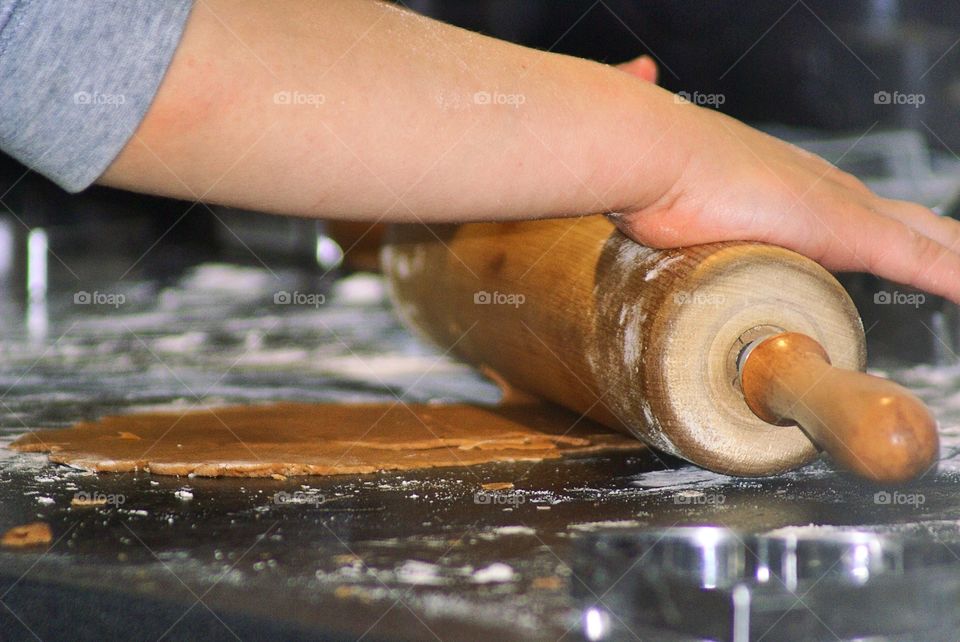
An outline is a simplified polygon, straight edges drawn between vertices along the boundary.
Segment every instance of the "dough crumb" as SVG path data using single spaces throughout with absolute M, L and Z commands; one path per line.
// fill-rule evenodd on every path
M 44 522 L 34 522 L 27 524 L 16 526 L 6 531 L 0 539 L 0 546 L 10 548 L 23 548 L 45 544 L 49 544 L 52 540 L 52 533 L 49 525 Z
M 481 484 L 481 489 L 491 491 L 504 490 L 509 490 L 514 488 L 514 484 L 511 482 L 493 482 Z
M 563 580 L 557 576 L 548 576 L 544 577 L 540 577 L 534 578 L 531 585 L 534 590 L 547 590 L 551 591 L 560 590 L 563 586 Z

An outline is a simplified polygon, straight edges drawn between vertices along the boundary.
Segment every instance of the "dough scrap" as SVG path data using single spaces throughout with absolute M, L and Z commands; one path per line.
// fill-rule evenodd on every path
M 464 466 L 492 462 L 539 461 L 563 456 L 644 449 L 643 443 L 555 406 L 540 403 L 499 406 L 397 404 L 304 404 L 292 403 L 207 409 L 185 413 L 155 413 L 105 417 L 99 421 L 79 423 L 69 428 L 38 431 L 20 437 L 10 447 L 23 452 L 48 452 L 50 461 L 97 472 L 145 471 L 165 475 L 256 477 L 374 473 L 381 471 Z
M 52 533 L 49 524 L 42 522 L 34 522 L 26 524 L 19 525 L 9 529 L 0 538 L 0 547 L 9 548 L 24 548 L 48 544 L 52 541 Z

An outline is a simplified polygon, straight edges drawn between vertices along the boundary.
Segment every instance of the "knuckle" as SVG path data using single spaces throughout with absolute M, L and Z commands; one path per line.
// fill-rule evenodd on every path
M 837 169 L 837 180 L 853 191 L 865 195 L 873 195 L 874 193 L 872 189 L 865 184 L 862 180 L 855 176 L 846 172 Z
M 921 276 L 936 262 L 940 259 L 945 250 L 945 248 L 932 239 L 919 233 L 911 228 L 907 228 L 907 232 L 910 236 L 909 244 L 911 249 L 911 260 L 908 272 L 912 282 Z

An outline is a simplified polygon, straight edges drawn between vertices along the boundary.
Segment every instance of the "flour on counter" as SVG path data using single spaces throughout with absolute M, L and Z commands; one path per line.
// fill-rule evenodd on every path
M 512 525 L 510 526 L 506 526 L 495 528 L 492 532 L 497 535 L 535 535 L 536 530 L 527 526 L 517 525 Z
M 473 572 L 472 581 L 479 584 L 492 583 L 500 583 L 512 581 L 514 579 L 515 573 L 511 566 L 498 562 L 477 570 Z
M 641 473 L 630 484 L 642 488 L 654 489 L 665 488 L 674 489 L 707 483 L 712 485 L 724 483 L 733 480 L 733 478 L 692 466 L 682 468 Z
M 568 525 L 569 530 L 585 532 L 591 532 L 608 529 L 621 528 L 640 528 L 644 525 L 636 520 L 605 520 L 601 521 L 577 523 Z
M 441 576 L 441 567 L 437 565 L 417 560 L 408 560 L 396 571 L 395 576 L 397 582 L 414 585 L 439 585 L 447 583 L 447 580 Z

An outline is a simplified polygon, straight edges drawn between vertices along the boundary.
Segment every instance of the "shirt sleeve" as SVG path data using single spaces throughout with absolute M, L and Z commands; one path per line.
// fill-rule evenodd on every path
M 149 108 L 181 38 L 194 0 L 0 0 L 0 149 L 71 192 L 80 192 L 96 180 L 107 168 L 134 133 Z

